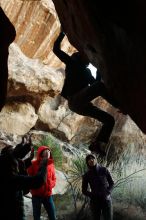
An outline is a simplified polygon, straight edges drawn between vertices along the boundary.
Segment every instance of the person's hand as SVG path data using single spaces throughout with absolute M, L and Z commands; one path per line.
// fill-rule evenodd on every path
M 32 134 L 26 134 L 28 135 L 24 135 L 22 138 L 22 143 L 23 145 L 28 144 L 32 145 L 32 141 L 31 138 Z
M 40 163 L 40 167 L 46 167 L 48 163 L 48 158 L 43 158 Z
M 21 144 L 24 145 L 26 141 L 26 136 L 25 134 L 22 138 Z
M 31 151 L 29 159 L 30 158 L 31 161 L 34 157 L 34 148 L 32 146 Z
M 100 194 L 101 198 L 106 198 L 109 194 L 110 193 L 106 190 L 103 190 Z
M 22 138 L 22 139 L 21 143 L 17 144 L 14 150 L 14 155 L 16 158 L 20 158 L 21 159 L 25 157 L 31 150 L 32 143 L 31 139 L 31 135 L 24 135 Z
M 32 145 L 32 138 L 31 140 L 32 134 L 29 134 L 27 137 L 27 139 L 28 143 Z

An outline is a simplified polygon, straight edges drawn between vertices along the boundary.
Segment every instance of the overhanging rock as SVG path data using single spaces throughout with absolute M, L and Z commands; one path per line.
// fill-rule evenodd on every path
M 131 1 L 121 0 L 117 2 L 113 1 L 98 0 L 94 1 L 85 0 L 53 0 L 61 23 L 72 45 L 76 47 L 79 51 L 87 54 L 92 64 L 100 68 L 103 79 L 111 95 L 118 101 L 120 106 L 123 111 L 128 113 L 131 117 L 144 133 L 146 133 L 146 118 L 145 114 L 146 104 L 146 37 L 146 16 L 145 14 L 146 2 L 144 1 L 133 0 L 131 4 Z

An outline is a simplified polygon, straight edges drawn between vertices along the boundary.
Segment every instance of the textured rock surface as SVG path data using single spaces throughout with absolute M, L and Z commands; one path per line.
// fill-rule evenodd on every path
M 9 55 L 9 77 L 8 96 L 8 100 L 14 99 L 24 101 L 28 100 L 30 102 L 37 108 L 40 104 L 44 97 L 50 95 L 50 96 L 54 96 L 58 94 L 61 90 L 63 85 L 64 77 L 63 73 L 59 70 L 53 68 L 48 65 L 43 64 L 39 59 L 31 59 L 25 56 L 21 51 L 17 45 L 18 44 L 13 44 L 10 46 Z
M 0 0 L 1 5 L 4 10 L 6 14 L 14 25 L 16 30 L 17 35 L 15 41 L 19 46 L 25 55 L 29 57 L 37 58 L 42 59 L 44 63 L 48 63 L 52 66 L 60 66 L 60 62 L 57 57 L 52 53 L 52 48 L 54 41 L 58 34 L 60 25 L 52 0 L 42 0 L 36 1 L 22 0 Z M 68 41 L 64 41 L 63 48 L 70 52 L 73 50 Z
M 60 137 L 73 143 L 84 142 L 88 142 L 96 128 L 97 123 L 93 119 L 85 118 L 70 111 L 69 111 L 67 103 L 64 99 L 59 96 L 59 94 L 62 88 L 64 79 L 64 73 L 63 69 L 57 69 L 43 63 L 38 59 L 32 59 L 27 57 L 22 53 L 17 44 L 13 43 L 10 47 L 9 54 L 9 79 L 8 94 L 7 103 L 12 106 L 11 112 L 13 108 L 13 103 L 24 103 L 28 102 L 34 107 L 38 115 L 38 119 L 37 123 L 32 126 L 40 130 L 44 130 L 46 131 L 51 130 L 59 135 Z M 11 129 L 13 127 L 13 123 L 11 120 L 12 126 L 9 125 L 7 131 L 15 134 L 15 130 Z M 20 129 L 23 135 L 25 133 L 23 129 Z M 19 122 L 16 127 L 21 126 Z M 27 133 L 31 127 L 29 125 Z M 7 109 L 7 104 L 4 108 Z M 94 125 L 96 126 L 91 126 L 90 124 Z M 4 126 L 7 127 L 7 125 Z
M 8 105 L 4 107 L 0 113 L 0 130 L 7 133 L 15 134 L 19 135 L 23 135 L 29 131 L 35 124 L 38 118 L 39 117 L 35 114 L 35 110 L 29 103 L 25 104 L 21 104 L 13 103 L 15 104 Z
M 77 0 L 75 5 L 73 0 L 53 0 L 61 22 L 71 43 L 79 50 L 87 54 L 90 60 L 96 67 L 100 67 L 103 78 L 108 89 L 111 95 L 117 99 L 122 109 L 128 113 L 141 129 L 144 132 L 146 132 L 146 121 L 145 117 L 146 101 L 146 65 L 145 61 L 146 53 L 146 43 L 145 39 L 146 33 L 146 18 L 144 10 L 146 6 L 146 2 L 134 0 L 133 2 L 121 1 L 116 2 L 114 1 L 102 1 L 98 0 L 91 3 L 91 1 Z
M 95 120 L 92 119 L 87 117 L 86 118 L 80 115 L 76 114 L 72 112 L 68 109 L 67 102 L 63 103 L 61 100 L 61 97 L 56 97 L 55 99 L 50 97 L 48 97 L 40 107 L 38 112 L 39 118 L 43 123 L 48 125 L 49 129 L 56 131 L 59 131 L 60 135 L 64 136 L 64 140 L 68 140 L 72 143 L 75 143 L 88 142 L 92 135 L 95 131 L 96 127 L 97 124 L 96 124 Z

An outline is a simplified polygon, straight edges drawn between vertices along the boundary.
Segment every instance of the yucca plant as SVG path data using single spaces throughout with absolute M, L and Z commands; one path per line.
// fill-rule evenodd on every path
M 72 165 L 70 169 L 68 171 L 68 177 L 66 174 L 65 176 L 68 183 L 67 190 L 70 194 L 71 193 L 73 200 L 74 210 L 75 218 L 78 219 L 80 214 L 86 205 L 87 201 L 86 203 L 85 197 L 83 197 L 81 190 L 82 179 L 82 175 L 86 172 L 87 168 L 84 157 L 82 156 L 77 155 L 75 159 L 72 160 Z M 82 201 L 84 203 L 79 211 L 77 205 L 78 201 Z
M 76 193 L 76 197 L 81 197 L 81 187 L 82 179 L 82 175 L 86 172 L 87 168 L 85 161 L 85 160 L 82 155 L 81 157 L 78 156 L 75 160 L 74 158 L 72 162 L 72 166 L 68 171 L 69 175 L 68 178 L 68 182 L 71 182 L 72 186 L 73 186 L 74 190 Z
M 146 177 L 146 165 L 145 156 L 136 152 L 134 148 L 133 147 L 129 145 L 127 148 L 119 158 L 119 160 L 114 164 L 110 164 L 110 167 L 112 171 L 113 177 L 114 175 L 115 184 L 113 192 L 113 196 L 115 200 L 125 204 L 129 204 L 140 207 L 144 210 L 145 209 L 146 195 L 145 191 Z

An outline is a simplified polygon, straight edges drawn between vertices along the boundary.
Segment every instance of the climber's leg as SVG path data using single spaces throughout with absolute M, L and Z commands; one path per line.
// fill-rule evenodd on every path
M 104 83 L 97 81 L 99 82 L 96 82 L 90 86 L 88 86 L 73 96 L 74 97 L 75 97 L 73 101 L 74 101 L 74 105 L 85 105 L 87 104 L 97 97 L 99 96 L 103 97 L 106 100 L 112 105 L 115 107 L 118 107 L 118 105 L 115 100 L 114 100 L 109 96 L 106 88 L 105 87 Z
M 114 116 L 112 116 L 106 112 L 102 111 L 98 109 L 98 120 L 102 122 L 103 123 L 102 127 L 94 141 L 93 140 L 89 147 L 90 150 L 100 154 L 101 156 L 105 156 L 106 154 L 106 147 L 112 132 L 115 122 L 114 118 L 112 117 Z M 97 111 L 96 109 L 92 111 Z
M 100 154 L 101 156 L 105 156 L 106 154 L 106 147 L 112 132 L 115 122 L 114 117 L 109 114 L 108 113 L 101 110 L 94 106 L 92 106 L 92 110 L 90 106 L 90 117 L 92 117 L 98 119 L 103 124 L 102 127 L 94 141 L 93 140 L 89 147 L 90 150 Z
M 98 151 L 100 150 L 95 148 L 100 148 L 100 146 L 98 146 L 98 143 L 103 143 L 107 144 L 113 128 L 115 123 L 115 121 L 113 117 L 109 114 L 98 108 L 91 103 L 89 103 L 86 105 L 74 105 L 77 103 L 74 100 L 75 97 L 71 98 L 68 103 L 69 104 L 69 108 L 73 111 L 81 115 L 88 116 L 94 118 L 103 123 L 103 125 L 97 137 L 94 142 L 90 146 L 90 150 L 95 150 L 93 151 L 100 152 Z

